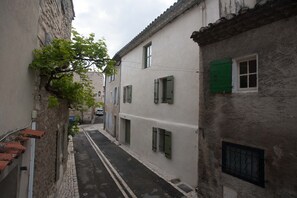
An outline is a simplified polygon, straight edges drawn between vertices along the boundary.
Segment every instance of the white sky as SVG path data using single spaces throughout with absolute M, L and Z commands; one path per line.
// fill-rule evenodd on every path
M 73 22 L 73 27 L 81 34 L 86 36 L 91 33 L 95 33 L 96 39 L 105 38 L 109 53 L 110 58 L 139 33 L 157 17 L 173 4 L 177 0 L 73 0 L 75 13 L 76 16 Z

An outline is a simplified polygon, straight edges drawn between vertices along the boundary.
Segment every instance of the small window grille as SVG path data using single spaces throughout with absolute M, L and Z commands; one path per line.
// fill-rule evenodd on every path
M 222 170 L 223 172 L 234 176 L 249 182 L 260 186 L 265 188 L 264 175 L 264 150 L 259 149 L 240 145 L 224 142 L 222 144 Z

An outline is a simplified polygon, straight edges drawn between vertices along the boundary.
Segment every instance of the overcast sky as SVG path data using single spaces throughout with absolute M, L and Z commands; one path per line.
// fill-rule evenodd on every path
M 173 4 L 177 0 L 73 0 L 75 13 L 76 16 L 73 22 L 73 26 L 80 34 L 87 35 L 90 33 L 95 33 L 96 39 L 105 38 L 108 47 L 109 53 L 111 57 L 139 33 L 157 17 Z

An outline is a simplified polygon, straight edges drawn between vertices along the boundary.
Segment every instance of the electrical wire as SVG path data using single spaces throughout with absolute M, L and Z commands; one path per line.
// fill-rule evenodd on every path
M 9 136 L 15 133 L 25 129 L 31 126 L 32 122 L 30 120 L 30 123 L 24 127 L 22 128 L 18 128 L 7 132 L 6 135 L 5 135 L 0 139 L 0 143 L 1 142 L 7 138 Z

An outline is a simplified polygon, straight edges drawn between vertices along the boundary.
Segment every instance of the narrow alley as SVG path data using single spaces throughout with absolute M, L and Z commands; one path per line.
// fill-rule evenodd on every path
M 91 130 L 85 129 L 77 135 L 73 139 L 79 192 L 80 197 L 155 197 L 184 197 L 185 195 L 179 190 L 175 188 L 169 183 L 157 175 L 106 137 L 102 133 L 97 130 Z

